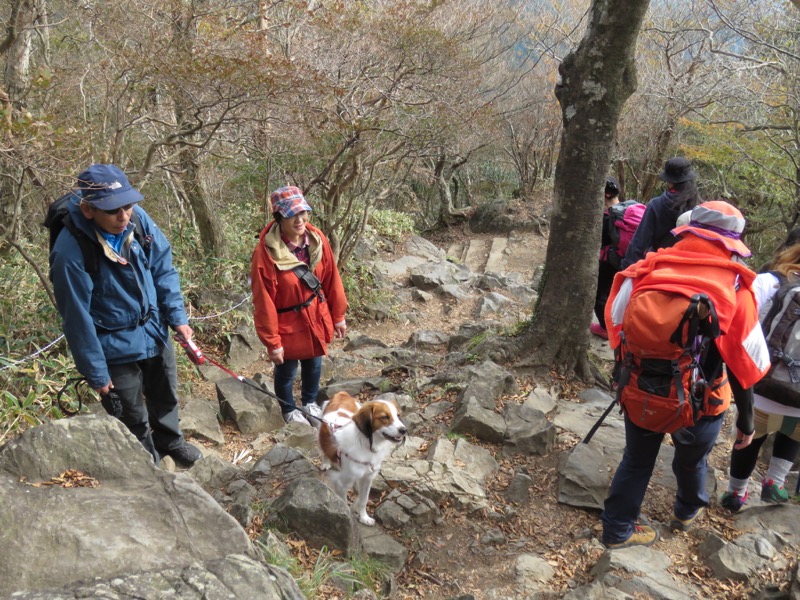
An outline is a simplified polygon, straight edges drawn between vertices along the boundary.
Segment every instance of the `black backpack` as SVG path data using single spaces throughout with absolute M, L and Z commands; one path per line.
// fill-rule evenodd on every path
M 51 254 L 56 241 L 63 228 L 67 228 L 76 239 L 82 252 L 85 270 L 93 276 L 99 271 L 101 249 L 98 244 L 93 241 L 73 224 L 68 208 L 71 203 L 76 203 L 80 201 L 80 196 L 74 192 L 69 192 L 56 200 L 49 205 L 46 217 L 42 225 L 49 230 L 49 249 Z M 145 236 L 140 218 L 134 210 L 131 216 L 131 221 L 134 225 L 134 236 L 146 253 L 148 253 L 151 245 L 151 236 Z

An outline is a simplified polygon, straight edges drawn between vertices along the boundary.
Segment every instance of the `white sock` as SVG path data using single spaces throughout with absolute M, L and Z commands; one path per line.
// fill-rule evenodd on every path
M 745 479 L 740 479 L 729 477 L 728 491 L 735 493 L 739 496 L 743 496 L 745 492 L 748 488 L 749 482 L 749 478 Z
M 774 457 L 770 459 L 769 467 L 766 474 L 765 479 L 769 480 L 770 479 L 779 487 L 783 487 L 787 476 L 791 468 L 793 463 L 787 460 Z

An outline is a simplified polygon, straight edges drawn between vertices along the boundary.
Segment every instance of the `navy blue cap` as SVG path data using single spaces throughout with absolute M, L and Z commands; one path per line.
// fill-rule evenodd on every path
M 83 200 L 89 202 L 96 208 L 103 210 L 113 210 L 129 204 L 137 203 L 143 200 L 143 195 L 130 184 L 125 174 L 116 166 L 112 164 L 94 164 L 78 175 L 76 186 L 80 193 Z

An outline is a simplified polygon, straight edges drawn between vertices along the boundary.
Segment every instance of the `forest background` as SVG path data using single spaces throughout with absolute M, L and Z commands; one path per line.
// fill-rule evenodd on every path
M 354 252 L 360 240 L 462 225 L 477 205 L 505 197 L 526 212 L 548 218 L 576 214 L 598 214 L 591 234 L 551 240 L 547 260 L 563 245 L 579 244 L 585 260 L 597 267 L 602 180 L 590 198 L 568 196 L 553 206 L 553 183 L 567 107 L 560 107 L 555 92 L 564 58 L 575 51 L 591 20 L 587 0 L 504 2 L 485 0 L 270 1 L 266 0 L 7 0 L 0 9 L 5 35 L 0 41 L 4 70 L 0 104 L 0 270 L 4 289 L 0 302 L 0 445 L 23 428 L 60 415 L 51 398 L 73 372 L 47 276 L 47 233 L 41 226 L 48 204 L 72 188 L 76 174 L 94 161 L 119 164 L 145 196 L 143 205 L 171 239 L 187 297 L 206 289 L 223 290 L 233 299 L 248 297 L 249 260 L 257 233 L 267 220 L 268 193 L 286 183 L 301 186 L 314 208 L 313 221 L 328 234 L 339 259 L 355 318 L 376 289 Z M 755 251 L 751 266 L 758 267 L 800 219 L 800 7 L 789 1 L 702 0 L 651 1 L 637 40 L 635 91 L 624 105 L 610 150 L 608 170 L 620 179 L 624 198 L 648 199 L 660 192 L 659 173 L 665 159 L 680 153 L 694 161 L 704 199 L 723 198 L 738 206 L 748 218 L 747 244 Z M 220 345 L 242 316 L 232 311 L 213 320 L 192 322 L 201 341 Z M 575 277 L 573 292 L 593 299 L 593 277 Z M 569 330 L 586 330 L 590 313 L 587 307 Z M 595 0 L 596 15 L 625 3 Z

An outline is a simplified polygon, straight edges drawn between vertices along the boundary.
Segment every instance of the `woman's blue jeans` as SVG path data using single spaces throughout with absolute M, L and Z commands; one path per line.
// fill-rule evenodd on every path
M 653 472 L 659 450 L 665 434 L 652 432 L 635 425 L 625 416 L 626 444 L 622 460 L 614 476 L 601 518 L 603 526 L 603 544 L 614 544 L 626 541 L 634 532 L 635 524 L 639 517 L 646 490 Z M 711 417 L 703 417 L 693 427 L 672 435 L 675 451 L 672 467 L 677 483 L 677 490 L 673 514 L 680 519 L 690 518 L 701 508 L 707 506 L 709 502 L 706 490 L 707 458 L 722 427 L 723 414 Z
M 274 366 L 274 386 L 276 395 L 282 400 L 281 409 L 284 414 L 290 412 L 296 408 L 293 392 L 293 384 L 299 363 L 301 374 L 301 404 L 305 406 L 316 402 L 319 389 L 321 374 L 322 356 L 308 359 L 298 360 L 285 360 L 282 364 Z

